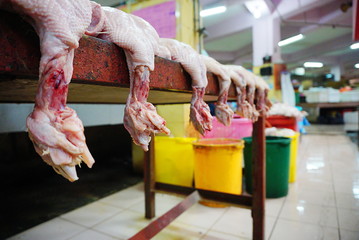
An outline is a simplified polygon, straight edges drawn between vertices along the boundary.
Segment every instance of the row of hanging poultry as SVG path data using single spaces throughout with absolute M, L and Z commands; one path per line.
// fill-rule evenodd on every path
M 75 166 L 84 161 L 88 167 L 92 167 L 94 160 L 86 144 L 83 125 L 73 109 L 66 106 L 68 87 L 72 78 L 74 51 L 79 45 L 79 40 L 84 34 L 110 41 L 124 49 L 130 77 L 130 93 L 127 100 L 124 116 L 124 125 L 132 137 L 133 141 L 147 152 L 152 133 L 162 132 L 169 135 L 170 131 L 166 126 L 166 121 L 158 115 L 154 106 L 147 101 L 149 90 L 149 77 L 154 68 L 154 57 L 158 56 L 179 62 L 192 78 L 192 97 L 190 111 L 190 119 L 196 130 L 203 134 L 212 129 L 212 117 L 208 106 L 203 100 L 207 84 L 206 71 L 213 72 L 217 77 L 219 82 L 220 90 L 215 112 L 219 121 L 226 125 L 230 125 L 234 113 L 227 104 L 228 91 L 232 80 L 237 90 L 237 113 L 256 122 L 259 115 L 265 114 L 270 104 L 267 98 L 269 88 L 267 84 L 259 77 L 239 66 L 231 65 L 223 65 L 210 57 L 201 55 L 190 46 L 173 39 L 160 38 L 154 28 L 143 19 L 114 8 L 103 7 L 94 2 L 86 0 L 0 0 L 0 8 L 20 14 L 34 27 L 40 39 L 41 60 L 40 60 L 38 89 L 33 112 L 29 115 L 26 122 L 30 138 L 34 145 L 36 151 L 46 163 L 53 167 L 56 172 L 71 181 L 78 180 Z

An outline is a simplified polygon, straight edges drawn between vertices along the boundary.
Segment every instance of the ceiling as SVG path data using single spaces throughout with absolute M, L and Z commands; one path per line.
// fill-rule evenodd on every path
M 307 68 L 305 73 L 314 74 L 325 74 L 331 72 L 331 67 L 336 65 L 341 67 L 341 73 L 346 78 L 359 78 L 359 70 L 354 68 L 354 64 L 359 62 L 359 49 L 353 51 L 348 47 L 353 43 L 352 38 L 352 33 L 353 11 L 351 6 L 345 12 L 341 10 L 340 6 L 352 0 L 262 0 L 270 10 L 272 15 L 279 17 L 280 21 L 280 29 L 281 35 L 280 39 L 284 39 L 302 33 L 305 37 L 304 39 L 286 46 L 281 47 L 281 55 L 283 62 L 287 64 L 287 68 L 291 71 L 298 67 L 302 67 L 305 61 L 320 61 L 324 63 L 324 68 L 314 69 Z M 223 5 L 227 6 L 227 12 L 202 18 L 203 26 L 205 29 L 204 47 L 208 54 L 223 63 L 227 63 L 240 64 L 248 68 L 252 67 L 252 26 L 256 20 L 243 4 L 246 2 L 255 0 L 199 0 L 202 10 L 216 6 Z M 95 0 L 103 5 L 114 6 L 130 2 L 143 1 L 145 0 Z
M 271 11 L 271 14 L 280 18 L 280 31 L 282 40 L 301 33 L 305 36 L 304 39 L 286 46 L 281 47 L 281 55 L 283 62 L 287 64 L 288 70 L 293 70 L 298 67 L 302 67 L 304 62 L 309 61 L 320 61 L 324 63 L 324 68 L 314 69 L 307 68 L 305 73 L 314 74 L 323 74 L 330 73 L 332 66 L 340 66 L 342 75 L 346 78 L 359 78 L 359 70 L 354 68 L 354 64 L 359 62 L 359 49 L 352 50 L 348 47 L 353 43 L 352 38 L 352 31 L 353 11 L 351 6 L 345 12 L 341 10 L 340 5 L 351 2 L 350 0 L 262 0 Z M 247 67 L 251 67 L 252 63 L 252 26 L 256 20 L 244 5 L 244 2 L 252 0 L 200 0 L 201 8 L 205 9 L 220 5 L 225 5 L 228 10 L 224 13 L 210 16 L 203 18 L 203 25 L 206 30 L 206 35 L 204 39 L 204 47 L 208 54 L 223 63 L 232 63 L 241 64 Z

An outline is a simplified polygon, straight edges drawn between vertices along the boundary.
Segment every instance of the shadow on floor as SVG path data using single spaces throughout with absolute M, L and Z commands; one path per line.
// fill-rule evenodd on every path
M 132 169 L 131 154 L 131 139 L 122 124 L 114 126 L 105 126 L 86 128 L 85 132 L 89 148 L 96 161 L 92 169 L 88 169 L 83 163 L 82 168 L 77 168 L 79 180 L 72 183 L 55 173 L 50 166 L 46 165 L 34 151 L 26 133 L 0 134 L 0 152 L 1 156 L 0 169 L 1 202 L 0 207 L 0 239 L 6 238 L 67 212 L 133 185 L 141 181 L 143 177 L 134 173 Z

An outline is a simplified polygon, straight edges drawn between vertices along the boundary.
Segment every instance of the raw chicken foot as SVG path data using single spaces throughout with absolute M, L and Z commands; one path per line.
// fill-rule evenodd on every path
M 247 88 L 247 95 L 246 102 L 248 103 L 247 107 L 248 105 L 247 111 L 248 109 L 248 115 L 253 122 L 255 122 L 257 121 L 259 116 L 259 112 L 256 109 L 254 101 L 255 99 L 255 92 L 256 90 L 254 86 L 250 86 L 248 87 Z
M 254 104 L 254 96 L 255 86 L 252 82 L 250 78 L 252 77 L 247 70 L 240 66 L 234 65 L 227 65 L 228 72 L 229 70 L 231 79 L 236 87 L 237 97 L 237 106 L 236 113 L 242 117 L 255 120 L 257 117 Z
M 68 89 L 68 84 L 65 79 L 64 70 L 52 70 L 43 73 L 41 77 L 34 110 L 27 118 L 27 125 L 29 136 L 33 143 L 36 151 L 46 163 L 53 167 L 56 172 L 71 181 L 74 181 L 78 179 L 76 172 L 75 166 L 84 161 L 90 169 L 94 162 L 85 142 L 84 129 L 81 121 L 74 110 L 66 106 L 66 100 Z
M 231 108 L 227 104 L 228 97 L 228 93 L 230 86 L 231 82 L 230 73 L 226 67 L 211 57 L 202 55 L 201 56 L 206 66 L 207 70 L 211 72 L 217 76 L 219 83 L 219 87 L 220 91 L 215 110 L 215 114 L 219 122 L 226 126 L 230 126 L 234 113 Z
M 75 1 L 67 0 L 22 0 L 0 1 L 5 8 L 23 15 L 28 22 L 33 26 L 39 36 L 41 56 L 39 67 L 39 82 L 35 102 L 35 106 L 33 112 L 28 116 L 26 124 L 29 132 L 29 136 L 33 143 L 36 151 L 46 163 L 52 166 L 56 172 L 62 175 L 70 181 L 74 181 L 78 179 L 75 167 L 83 161 L 90 167 L 93 165 L 94 161 L 86 145 L 82 122 L 78 118 L 74 110 L 66 106 L 66 102 L 69 84 L 73 73 L 73 67 L 74 49 L 79 46 L 79 41 L 91 21 L 91 3 L 87 0 L 79 0 Z
M 101 38 L 105 40 L 110 41 L 123 48 L 125 53 L 130 76 L 130 93 L 127 99 L 124 116 L 124 126 L 130 134 L 135 144 L 141 146 L 143 150 L 148 151 L 148 145 L 151 140 L 151 133 L 163 132 L 169 135 L 170 131 L 165 125 L 165 120 L 157 114 L 156 109 L 151 103 L 147 102 L 149 91 L 150 71 L 154 71 L 154 57 L 156 52 L 158 52 L 159 37 L 155 29 L 147 22 L 141 18 L 126 13 L 120 10 L 108 7 L 101 7 L 98 3 L 91 2 L 93 11 L 95 14 L 94 26 L 88 29 L 87 34 Z
M 160 50 L 156 55 L 175 61 L 179 62 L 187 73 L 191 76 L 192 80 L 192 97 L 190 111 L 190 120 L 193 124 L 196 130 L 203 135 L 206 131 L 210 131 L 212 128 L 212 117 L 210 114 L 210 110 L 207 104 L 204 102 L 203 97 L 205 93 L 205 89 L 208 83 L 206 75 L 206 65 L 201 57 L 192 47 L 187 44 L 178 41 L 173 39 L 160 38 Z
M 131 90 L 129 95 L 125 109 L 124 120 L 124 125 L 131 135 L 135 144 L 140 145 L 144 151 L 148 151 L 148 145 L 151 140 L 150 133 L 156 133 L 163 132 L 169 135 L 171 131 L 165 126 L 166 122 L 164 119 L 157 114 L 156 109 L 151 103 L 147 102 L 147 99 L 149 91 L 149 76 L 150 72 L 148 67 L 144 66 L 136 66 L 134 73 L 134 80 L 131 84 Z
M 246 86 L 242 86 L 240 87 L 236 87 L 237 97 L 237 107 L 236 112 L 239 116 L 247 118 L 251 118 L 252 114 L 251 108 L 252 108 L 250 104 L 247 102 L 246 97 Z
M 192 87 L 193 93 L 192 92 L 192 97 L 190 111 L 190 118 L 195 128 L 198 132 L 203 135 L 207 131 L 211 131 L 212 129 L 212 121 L 213 119 L 210 113 L 210 110 L 208 105 L 203 101 L 203 97 L 205 93 L 205 88 L 203 87 Z
M 220 95 L 216 104 L 215 113 L 217 118 L 220 122 L 226 126 L 230 126 L 231 125 L 231 121 L 233 117 L 234 113 L 232 109 L 227 105 L 228 94 L 228 90 L 226 91 L 225 91 L 221 94 Z

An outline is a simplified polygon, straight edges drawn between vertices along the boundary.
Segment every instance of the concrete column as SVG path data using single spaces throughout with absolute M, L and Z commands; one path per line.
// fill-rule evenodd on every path
M 280 41 L 280 19 L 274 15 L 269 15 L 255 20 L 252 29 L 252 36 L 253 58 L 253 66 L 261 66 L 263 63 L 263 57 L 268 55 L 272 57 L 272 63 L 282 63 L 280 48 L 277 43 Z
M 335 75 L 334 76 L 334 80 L 336 81 L 340 81 L 341 77 L 341 73 L 342 67 L 339 63 L 338 65 L 333 65 L 331 68 L 331 74 Z

